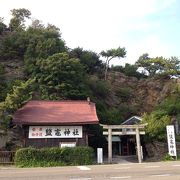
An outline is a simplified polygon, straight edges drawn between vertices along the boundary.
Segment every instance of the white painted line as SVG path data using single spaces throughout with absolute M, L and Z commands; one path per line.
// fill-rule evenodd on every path
M 161 177 L 170 176 L 170 174 L 161 174 L 157 175 L 153 175 L 151 176 Z
M 91 180 L 93 178 L 70 178 L 70 180 Z
M 143 165 L 148 164 L 150 163 L 146 163 L 142 162 L 144 163 L 118 163 L 118 165 L 126 166 L 133 165 Z
M 8 170 L 10 168 L 0 168 L 2 170 Z
M 178 167 L 180 166 L 180 165 L 173 165 L 171 166 Z
M 79 169 L 84 171 L 88 170 L 92 170 L 88 167 L 86 166 L 77 166 L 78 169 L 79 167 Z
M 129 163 L 123 164 L 119 163 L 118 165 L 127 166 L 137 164 L 135 163 Z
M 128 179 L 132 177 L 130 176 L 121 176 L 117 177 L 110 177 L 110 179 Z
M 130 169 L 132 167 L 118 167 L 120 168 L 116 168 L 114 169 L 121 170 L 126 169 Z
M 159 168 L 161 166 L 146 166 L 143 168 Z
M 139 165 L 150 164 L 148 163 L 143 162 L 141 163 L 136 163 Z

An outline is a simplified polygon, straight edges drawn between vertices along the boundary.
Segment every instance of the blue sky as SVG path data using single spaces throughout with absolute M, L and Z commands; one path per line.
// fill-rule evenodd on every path
M 42 20 L 43 23 L 50 23 L 59 27 L 61 31 L 63 39 L 66 41 L 68 47 L 73 48 L 78 46 L 88 50 L 92 50 L 98 53 L 103 50 L 106 50 L 112 48 L 117 48 L 118 46 L 125 47 L 127 51 L 126 59 L 117 60 L 119 59 L 112 60 L 113 65 L 114 64 L 134 63 L 138 58 L 138 57 L 144 53 L 149 53 L 150 57 L 162 56 L 167 57 L 175 56 L 180 57 L 180 38 L 179 34 L 180 30 L 180 0 L 53 0 L 49 1 L 45 0 L 25 0 L 0 0 L 1 4 L 0 9 L 0 17 L 4 17 L 7 24 L 10 18 L 10 10 L 14 8 L 28 8 L 32 13 L 32 18 Z

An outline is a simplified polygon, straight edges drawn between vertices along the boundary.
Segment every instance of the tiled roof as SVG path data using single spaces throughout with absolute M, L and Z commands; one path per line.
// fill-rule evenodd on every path
M 99 122 L 96 112 L 96 108 L 94 103 L 86 101 L 51 101 L 33 100 L 31 101 L 30 101 L 20 109 L 16 111 L 13 118 L 13 122 L 14 124 L 45 125 L 68 125 L 93 124 L 98 124 Z
M 123 122 L 122 125 L 133 125 L 138 124 L 141 120 L 142 122 L 142 118 L 138 116 L 132 116 L 132 117 Z

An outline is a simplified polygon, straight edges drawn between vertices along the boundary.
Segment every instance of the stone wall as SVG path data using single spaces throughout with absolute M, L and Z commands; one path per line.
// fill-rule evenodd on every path
M 157 142 L 150 143 L 145 145 L 146 150 L 147 154 L 147 157 L 150 158 L 154 158 L 155 160 L 159 160 L 163 159 L 164 155 L 168 153 L 168 145 L 167 143 L 159 142 L 155 141 Z M 177 154 L 180 155 L 180 142 L 176 142 L 176 144 Z
M 0 135 L 0 149 L 4 148 L 5 147 L 7 142 L 8 142 L 8 136 L 6 136 L 2 135 L 1 137 Z

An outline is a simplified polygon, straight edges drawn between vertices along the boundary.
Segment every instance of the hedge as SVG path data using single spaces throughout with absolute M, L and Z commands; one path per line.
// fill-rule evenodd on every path
M 74 165 L 83 165 L 92 164 L 93 162 L 94 152 L 93 154 L 93 149 L 89 147 L 83 147 L 79 146 L 77 147 L 72 147 L 74 148 L 68 147 L 60 148 L 56 147 L 50 148 L 46 148 L 38 149 L 30 147 L 17 150 L 15 154 L 15 165 L 18 167 L 46 167 L 55 166 Z

